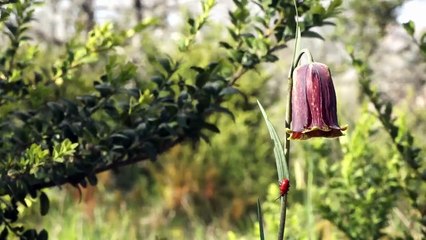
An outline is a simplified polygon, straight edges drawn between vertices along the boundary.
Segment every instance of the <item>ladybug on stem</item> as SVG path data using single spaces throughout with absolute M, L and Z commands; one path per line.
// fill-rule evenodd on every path
M 290 186 L 290 184 L 289 179 L 285 178 L 283 180 L 279 182 L 280 196 L 275 200 L 277 200 L 282 197 L 286 195 L 288 193 Z

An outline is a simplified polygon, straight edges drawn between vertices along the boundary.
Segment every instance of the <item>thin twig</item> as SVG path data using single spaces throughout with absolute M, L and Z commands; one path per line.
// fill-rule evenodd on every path
M 239 68 L 233 76 L 229 84 L 229 86 L 233 86 L 239 78 L 241 78 L 248 70 L 245 68 L 241 66 Z

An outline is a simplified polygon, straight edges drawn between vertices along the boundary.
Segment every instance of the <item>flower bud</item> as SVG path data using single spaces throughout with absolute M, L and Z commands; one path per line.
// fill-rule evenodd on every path
M 329 68 L 325 64 L 313 62 L 308 64 L 301 65 L 294 70 L 292 94 L 292 118 L 290 134 L 290 139 L 297 139 L 301 140 L 313 137 L 338 137 L 343 135 L 342 131 L 346 130 L 347 127 L 339 127 L 338 123 L 336 103 L 336 96 Z

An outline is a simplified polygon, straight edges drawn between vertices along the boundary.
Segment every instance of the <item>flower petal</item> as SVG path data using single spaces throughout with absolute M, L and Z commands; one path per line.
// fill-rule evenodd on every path
M 339 127 L 338 123 L 335 91 L 329 68 L 325 64 L 319 63 L 313 63 L 300 66 L 295 69 L 293 77 L 294 81 L 292 95 L 292 118 L 290 134 L 290 139 L 295 139 L 302 140 L 314 137 L 338 137 L 343 135 L 342 131 L 346 130 L 346 127 Z

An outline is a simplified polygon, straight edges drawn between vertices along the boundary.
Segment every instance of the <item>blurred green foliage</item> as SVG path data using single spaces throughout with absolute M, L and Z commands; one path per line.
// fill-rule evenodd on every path
M 119 29 L 112 23 L 96 26 L 87 34 L 80 32 L 61 47 L 33 38 L 30 31 L 36 2 L 27 0 L 19 0 L 0 5 L 0 26 L 8 40 L 0 46 L 0 146 L 1 238 L 46 239 L 48 234 L 51 239 L 259 239 L 255 202 L 260 198 L 264 214 L 266 239 L 276 238 L 279 219 L 278 186 L 271 142 L 255 100 L 260 99 L 275 124 L 283 134 L 284 97 L 277 86 L 286 80 L 287 73 L 281 69 L 290 59 L 291 53 L 281 51 L 295 35 L 295 26 L 293 1 L 234 1 L 229 14 L 229 24 L 215 25 L 209 22 L 209 15 L 217 2 L 202 1 L 200 14 L 188 16 L 181 40 L 176 43 L 155 39 L 154 30 L 160 27 L 158 19 L 148 18 L 127 29 Z M 404 105 L 411 102 L 388 102 L 376 87 L 368 58 L 380 44 L 387 25 L 395 22 L 395 11 L 404 1 L 333 1 L 325 8 L 320 1 L 298 1 L 301 17 L 302 37 L 326 38 L 316 33 L 314 27 L 336 25 L 337 41 L 346 45 L 352 55 L 353 65 L 359 77 L 360 97 L 353 115 L 343 117 L 342 122 L 353 122 L 346 136 L 336 140 L 315 140 L 293 144 L 288 216 L 285 239 L 422 239 L 425 235 L 425 191 L 424 135 L 426 115 L 422 109 L 415 109 L 412 116 Z M 425 54 L 423 36 L 418 41 L 413 34 L 418 31 L 412 23 L 404 26 L 419 48 L 419 53 Z M 40 189 L 70 183 L 61 189 Z M 162 52 L 163 45 L 168 45 L 174 51 Z M 337 14 L 351 8 L 353 15 Z M 133 165 L 119 168 L 120 164 L 127 162 Z M 101 174 L 97 173 L 108 169 L 114 170 Z M 329 19 L 338 16 L 337 22 Z M 141 41 L 135 48 L 134 41 Z

